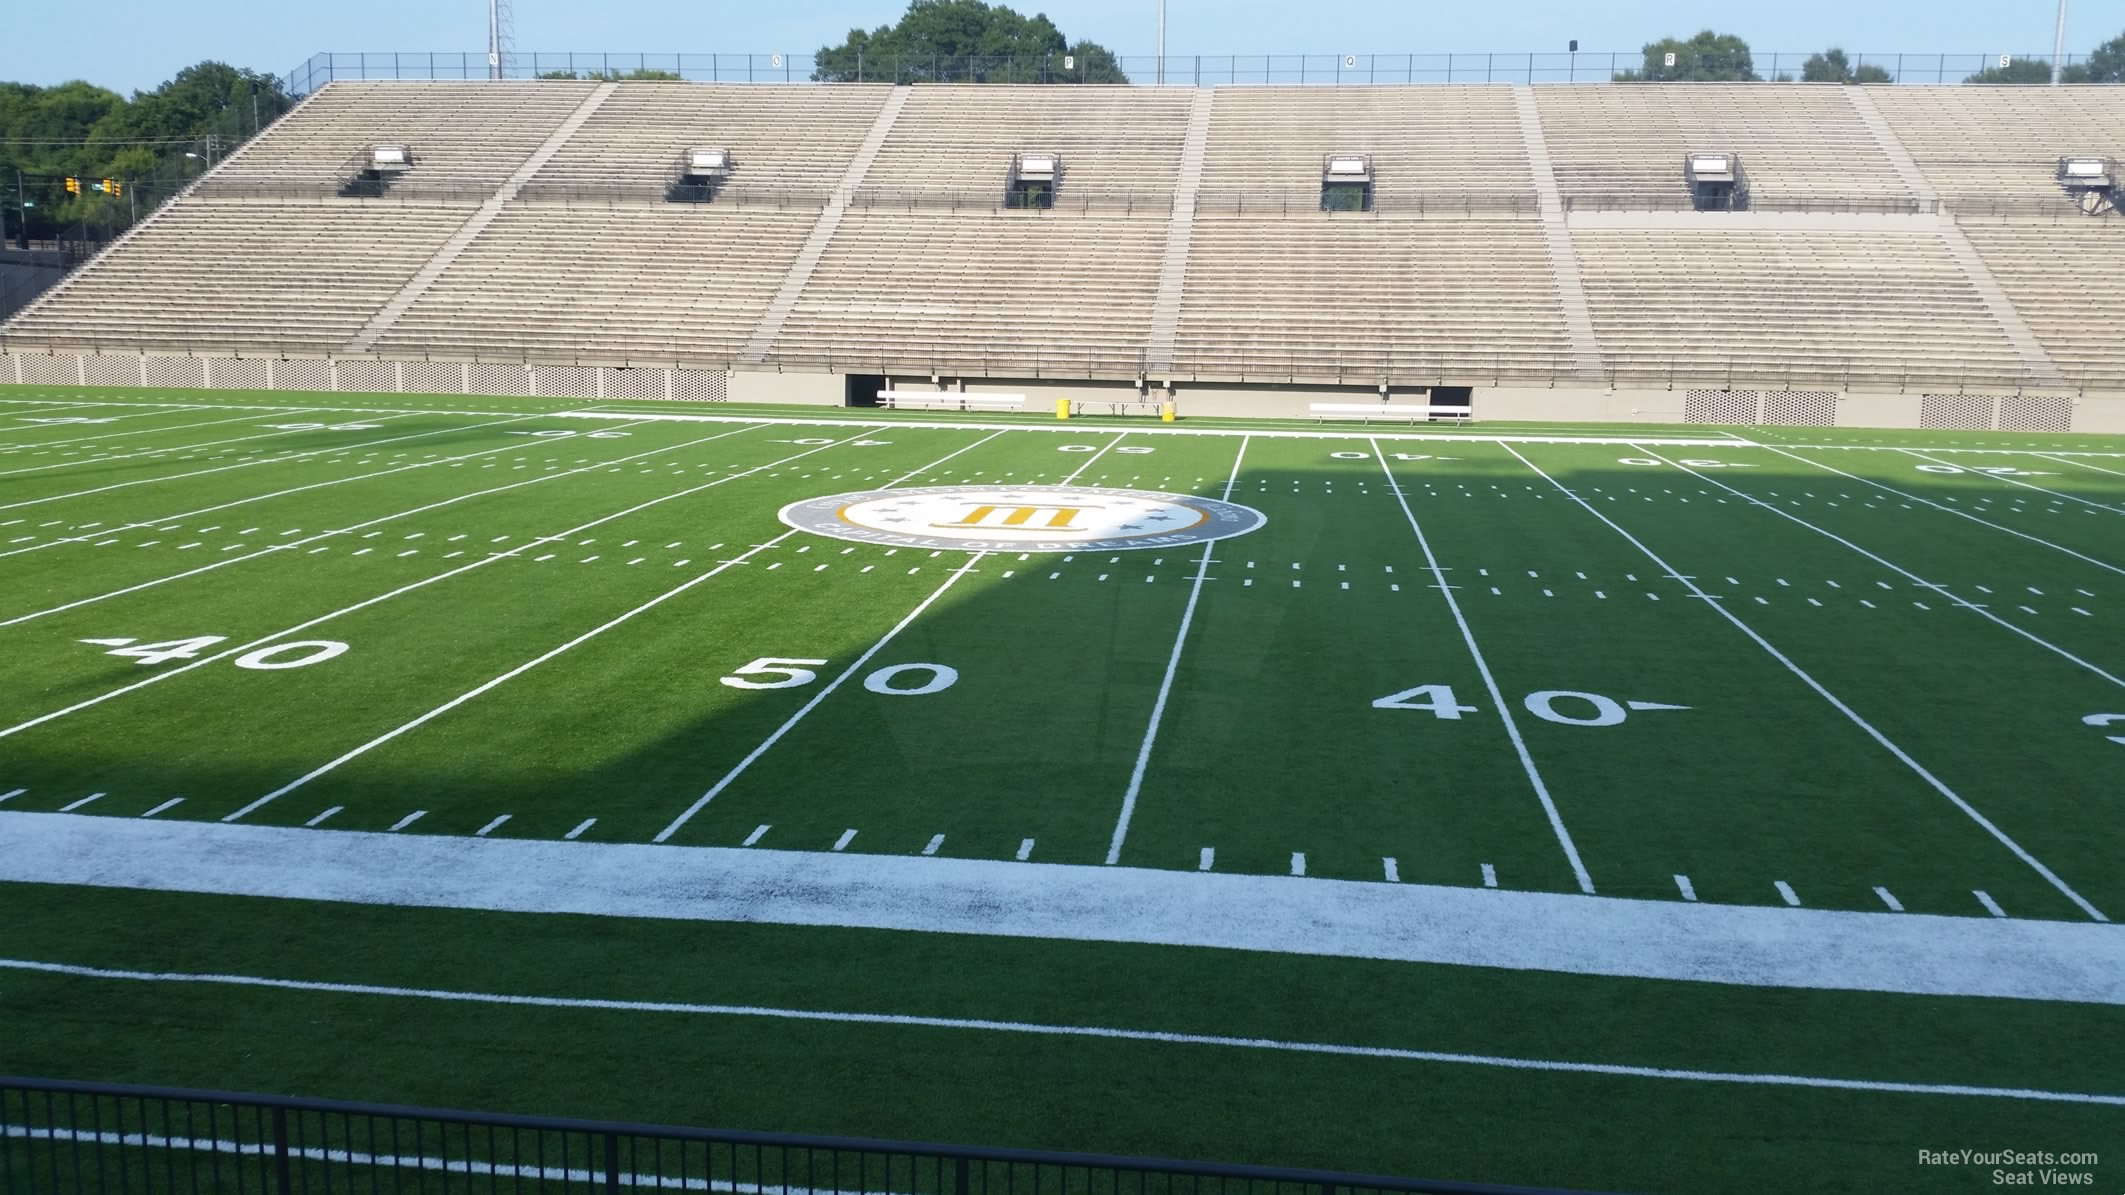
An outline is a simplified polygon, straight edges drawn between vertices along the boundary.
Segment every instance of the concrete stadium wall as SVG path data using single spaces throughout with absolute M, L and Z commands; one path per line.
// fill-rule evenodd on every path
M 274 359 L 203 355 L 0 354 L 0 383 L 197 389 L 578 398 L 588 401 L 655 400 L 824 407 L 844 405 L 849 379 L 838 373 L 389 360 L 368 357 Z M 1474 387 L 1470 400 L 1482 422 L 1777 425 L 2075 432 L 2125 435 L 2125 394 L 2084 395 L 1942 394 L 1797 391 L 1621 389 L 1563 386 L 1554 388 Z M 888 377 L 892 389 L 1026 394 L 1028 410 L 1048 410 L 1060 398 L 1086 403 L 1134 399 L 1173 400 L 1181 417 L 1309 419 L 1312 402 L 1381 403 L 1383 411 L 1423 410 L 1430 402 L 1423 390 L 1391 389 L 1383 402 L 1378 386 L 1150 384 L 1141 390 L 1130 382 L 995 378 L 942 378 Z

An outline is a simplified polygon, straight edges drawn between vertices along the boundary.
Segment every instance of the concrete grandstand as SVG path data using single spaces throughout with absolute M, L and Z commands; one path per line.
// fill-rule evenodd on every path
M 898 388 L 1171 398 L 1185 414 L 1304 416 L 1312 402 L 1470 403 L 1479 419 L 1753 422 L 2125 432 L 2125 337 L 2117 332 L 2125 216 L 2061 188 L 2060 159 L 2125 159 L 2125 88 L 1733 84 L 1134 88 L 936 85 L 758 86 L 646 81 L 333 82 L 0 330 L 0 381 L 844 404 Z M 1681 163 L 1711 151 L 1735 155 L 1747 171 L 1746 204 L 1697 211 Z M 1363 199 L 1324 211 L 1328 157 L 1364 161 Z M 1012 187 L 1020 155 L 1052 155 L 1060 165 L 1033 207 Z M 689 191 L 684 156 L 706 146 L 728 154 L 728 173 Z M 412 166 L 363 183 L 376 146 L 405 147 Z

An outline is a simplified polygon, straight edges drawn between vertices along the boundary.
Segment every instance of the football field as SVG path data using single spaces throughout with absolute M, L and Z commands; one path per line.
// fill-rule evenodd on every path
M 763 1129 L 1167 1155 L 1607 1189 L 1981 1190 L 1990 1168 L 1918 1163 L 1921 1148 L 2089 1152 L 2099 1188 L 2125 1185 L 2125 687 L 2125 442 L 2097 436 L 1799 428 L 1433 426 L 1047 419 L 543 400 L 11 388 L 0 392 L 0 1071 Z

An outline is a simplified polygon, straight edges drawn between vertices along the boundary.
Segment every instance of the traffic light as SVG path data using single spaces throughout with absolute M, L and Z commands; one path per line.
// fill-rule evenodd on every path
M 70 194 L 81 194 L 81 181 L 78 177 L 68 176 L 64 179 L 65 185 L 65 190 Z
M 102 180 L 100 189 L 109 195 L 115 197 L 121 194 L 121 185 L 115 180 L 106 178 Z

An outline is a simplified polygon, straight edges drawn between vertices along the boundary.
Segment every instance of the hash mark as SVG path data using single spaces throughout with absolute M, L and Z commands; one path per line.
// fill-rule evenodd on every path
M 939 833 L 932 837 L 921 852 L 925 856 L 935 856 L 945 839 L 945 834 Z
M 761 824 L 744 839 L 741 845 L 749 847 L 755 845 L 771 828 L 771 824 Z
M 511 819 L 511 815 L 504 814 L 497 817 L 476 832 L 475 836 L 485 837 Z
M 1696 902 L 1698 898 L 1690 880 L 1686 875 L 1676 874 L 1673 878 L 1683 899 L 1690 902 Z
M 1775 886 L 1785 903 L 1793 907 L 1799 907 L 1801 902 L 1797 895 L 1787 881 L 1780 880 L 1775 882 Z
M 1898 899 L 1884 887 L 1876 886 L 1873 891 L 1891 911 L 1904 912 L 1904 907 Z
M 1485 862 L 1481 866 L 1484 888 L 1497 888 L 1498 886 L 1494 865 Z
M 1973 894 L 1979 902 L 1993 917 L 2004 919 L 2007 915 L 1999 904 L 1985 890 L 1974 890 Z
M 73 802 L 62 807 L 60 812 L 71 812 L 101 798 L 106 794 L 99 792 Z
M 570 841 L 577 840 L 585 832 L 594 825 L 597 819 L 593 817 L 584 820 L 564 835 L 564 839 Z
M 857 834 L 857 830 L 852 828 L 844 831 L 832 846 L 833 851 L 839 852 L 844 850 Z
M 335 815 L 343 811 L 344 806 L 334 806 L 326 809 L 304 823 L 306 828 L 314 828 Z
M 1198 871 L 1207 872 L 1212 869 L 1215 857 L 1214 847 L 1204 847 L 1200 849 Z
M 387 832 L 398 832 L 425 816 L 426 810 L 417 810 L 398 821 L 388 828 Z
M 1393 857 L 1383 857 L 1383 867 L 1385 882 L 1396 883 L 1400 882 L 1397 860 Z
M 1022 840 L 1016 853 L 1016 860 L 1025 861 L 1029 858 L 1035 844 L 1035 839 L 1027 838 Z

